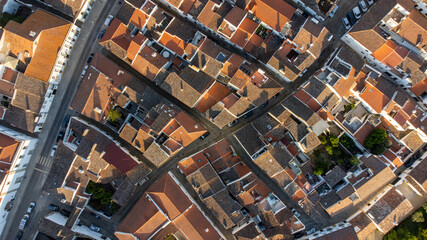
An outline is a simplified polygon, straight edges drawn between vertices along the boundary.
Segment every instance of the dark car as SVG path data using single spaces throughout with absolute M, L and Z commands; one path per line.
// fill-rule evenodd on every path
M 64 131 L 60 131 L 57 137 L 56 143 L 57 142 L 60 140 L 63 140 L 65 132 Z
M 71 214 L 71 212 L 65 209 L 61 209 L 60 212 L 60 214 L 68 218 Z
M 231 122 L 227 124 L 229 125 L 227 126 L 231 127 L 237 124 L 238 122 L 238 120 L 236 119 Z
M 245 119 L 251 116 L 252 114 L 253 116 L 253 112 L 251 111 L 247 113 L 240 118 Z
M 259 108 L 260 109 L 264 108 L 266 106 L 268 106 L 266 105 L 270 102 L 267 101 L 266 102 L 260 105 Z
M 15 239 L 18 240 L 20 240 L 22 238 L 23 234 L 23 232 L 21 231 L 19 231 Z
M 90 212 L 90 215 L 96 218 L 97 219 L 101 218 L 100 217 L 100 216 L 92 212 Z
M 52 204 L 51 203 L 48 207 L 49 210 L 54 211 L 59 211 L 60 208 L 56 205 Z
M 94 56 L 94 53 L 92 53 L 88 59 L 87 62 L 87 64 L 90 64 Z
M 105 29 L 102 31 L 101 31 L 98 37 L 100 39 L 103 37 L 106 31 Z
M 66 115 L 64 118 L 64 119 L 61 126 L 63 127 L 61 128 L 66 128 L 70 119 L 70 115 Z
M 348 12 L 346 16 L 347 16 L 348 20 L 349 20 L 351 25 L 354 25 L 355 24 L 357 20 L 354 15 L 353 12 Z
M 210 132 L 207 132 L 203 134 L 200 138 L 202 140 L 203 140 L 208 136 L 210 135 Z

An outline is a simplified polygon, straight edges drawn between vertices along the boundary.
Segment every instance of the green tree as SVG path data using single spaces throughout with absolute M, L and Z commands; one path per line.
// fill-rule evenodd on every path
M 386 150 L 388 142 L 387 140 L 388 136 L 385 130 L 383 129 L 378 128 L 378 129 L 373 130 L 366 139 L 364 143 L 365 147 L 371 151 L 372 153 L 377 155 L 381 154 Z
M 331 143 L 332 147 L 337 148 L 338 148 L 339 144 L 339 138 L 334 135 L 330 134 L 332 135 L 329 135 L 329 142 Z
M 92 181 L 89 181 L 89 182 L 86 187 L 85 191 L 90 194 L 94 193 L 94 192 L 98 191 L 99 187 L 100 186 L 96 183 Z
M 334 148 L 330 145 L 326 145 L 325 148 L 326 152 L 330 155 L 333 155 L 334 153 Z
M 344 164 L 344 160 L 341 158 L 340 158 L 336 161 L 338 165 L 340 165 Z
M 326 145 L 328 143 L 328 139 L 325 135 L 321 135 L 319 138 L 320 141 L 322 145 Z
M 323 174 L 325 170 L 324 169 L 320 167 L 316 167 L 313 172 L 314 172 L 315 175 L 322 175 Z
M 345 112 L 349 112 L 351 110 L 355 108 L 355 104 L 354 103 L 350 103 L 346 105 L 345 108 Z
M 122 116 L 121 112 L 117 111 L 119 110 L 111 109 L 108 114 L 108 119 L 113 123 L 117 123 L 117 122 Z
M 350 161 L 351 165 L 355 166 L 359 164 L 359 158 L 358 160 L 357 156 L 353 155 L 350 159 Z
M 356 146 L 353 140 L 345 134 L 344 134 L 340 137 L 339 141 L 345 148 L 351 151 L 351 150 L 356 148 Z
M 94 192 L 93 197 L 95 199 L 101 199 L 105 197 L 106 196 L 106 192 L 108 192 L 103 188 L 99 188 L 98 191 Z
M 422 223 L 425 221 L 423 214 L 423 211 L 421 210 L 419 210 L 415 212 L 411 217 L 411 219 L 413 222 Z

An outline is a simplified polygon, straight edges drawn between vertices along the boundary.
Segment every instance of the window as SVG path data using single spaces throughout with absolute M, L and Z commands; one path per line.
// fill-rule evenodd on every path
M 23 167 L 25 167 L 29 164 L 24 164 Z
M 27 146 L 24 146 L 23 148 L 24 150 L 27 149 Z
M 15 183 L 19 183 L 22 182 L 23 178 L 24 180 L 24 176 L 23 176 L 16 178 L 16 179 Z
M 18 168 L 20 164 L 16 164 L 15 167 L 16 168 Z

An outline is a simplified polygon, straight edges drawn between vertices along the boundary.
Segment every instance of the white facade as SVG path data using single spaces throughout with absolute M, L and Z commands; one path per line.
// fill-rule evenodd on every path
M 18 147 L 12 160 L 10 169 L 7 174 L 5 178 L 0 184 L 0 233 L 1 233 L 6 223 L 6 219 L 8 214 L 7 208 L 10 203 L 14 198 L 16 193 L 25 177 L 26 169 L 31 157 L 33 151 L 36 146 L 37 139 L 30 137 L 7 128 L 3 126 L 0 126 L 0 134 L 3 134 L 15 139 L 15 140 L 20 142 Z

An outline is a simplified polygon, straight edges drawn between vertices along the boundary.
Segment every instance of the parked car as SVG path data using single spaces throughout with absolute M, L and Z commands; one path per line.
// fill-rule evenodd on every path
M 21 231 L 19 231 L 15 239 L 16 240 L 20 240 L 22 238 L 23 234 L 23 232 Z
M 60 208 L 56 205 L 52 204 L 51 203 L 48 207 L 49 210 L 54 211 L 59 211 Z
M 29 213 L 30 214 L 33 210 L 36 204 L 35 202 L 31 202 L 29 208 L 28 206 L 27 213 Z
M 106 20 L 104 24 L 105 26 L 109 26 L 114 17 L 111 15 L 109 15 Z
M 361 17 L 361 12 L 358 6 L 354 7 L 352 11 L 356 19 L 360 19 Z
M 351 27 L 353 25 L 357 22 L 357 20 L 354 15 L 353 12 L 348 12 L 346 16 L 347 16 L 347 17 L 350 22 Z
M 292 209 L 292 211 L 296 217 L 299 217 L 301 214 L 294 209 Z
M 53 157 L 57 149 L 57 145 L 55 144 L 52 149 L 51 154 L 52 158 Z
M 359 5 L 360 7 L 363 12 L 367 12 L 368 10 L 368 8 L 366 4 L 363 0 L 361 0 L 359 3 Z
M 237 124 L 238 122 L 238 120 L 236 119 L 232 121 L 233 122 L 228 123 L 228 127 L 231 127 Z
M 90 64 L 94 56 L 94 53 L 92 53 L 88 59 L 87 62 L 87 64 Z
M 369 5 L 373 5 L 374 4 L 374 0 L 367 0 L 367 2 Z
M 339 7 L 337 5 L 330 13 L 328 16 L 328 17 L 332 18 L 335 14 L 337 11 Z
M 344 17 L 342 20 L 343 24 L 346 30 L 347 28 L 347 30 L 350 29 L 351 26 L 349 21 L 347 17 Z
M 207 132 L 203 134 L 200 138 L 202 140 L 203 140 L 208 136 L 210 135 L 210 132 Z
M 91 230 L 97 232 L 101 231 L 100 230 L 100 227 L 94 224 L 91 224 L 90 227 Z
M 71 212 L 65 209 L 61 209 L 59 213 L 64 216 L 68 218 L 71 214 Z
M 106 29 L 102 30 L 98 36 L 98 39 L 101 39 L 104 35 L 106 31 Z
M 267 105 L 268 105 L 269 102 L 267 100 L 266 102 L 262 104 L 257 108 L 261 109 L 265 107 Z
M 21 221 L 19 225 L 19 230 L 23 230 L 24 229 L 27 222 L 29 218 L 29 215 L 27 214 L 25 214 L 21 220 Z
M 66 115 L 63 120 L 63 121 L 61 125 L 62 128 L 66 128 L 70 119 L 71 116 L 70 115 Z
M 251 111 L 248 112 L 241 117 L 243 119 L 245 119 L 251 116 L 252 114 L 253 116 L 253 112 Z
M 57 137 L 56 143 L 57 142 L 60 140 L 63 140 L 65 132 L 64 131 L 60 131 Z
M 90 215 L 96 218 L 97 219 L 101 218 L 100 217 L 100 216 L 92 212 L 90 212 Z

